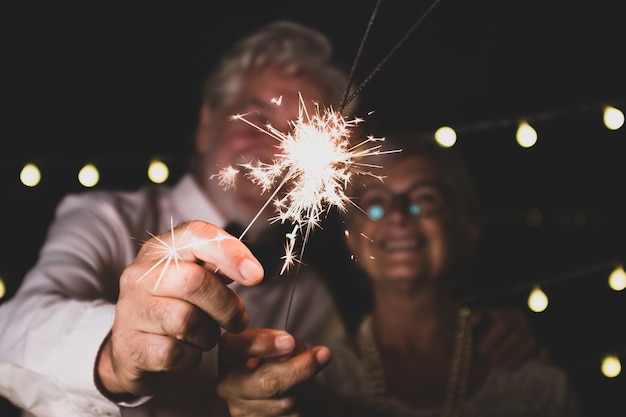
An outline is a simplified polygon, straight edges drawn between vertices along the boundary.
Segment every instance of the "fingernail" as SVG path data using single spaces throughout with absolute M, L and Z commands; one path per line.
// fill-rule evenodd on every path
M 258 263 L 250 259 L 246 259 L 241 262 L 239 270 L 241 274 L 245 280 L 253 283 L 258 281 L 262 279 L 264 272 L 263 267 Z
M 276 348 L 282 351 L 291 351 L 295 345 L 294 339 L 289 335 L 285 335 L 281 336 L 277 336 L 275 339 L 274 343 Z

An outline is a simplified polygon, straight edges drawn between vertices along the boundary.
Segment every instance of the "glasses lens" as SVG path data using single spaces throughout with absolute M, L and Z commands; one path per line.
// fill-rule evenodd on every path
M 384 214 L 385 214 L 385 210 L 382 205 L 378 204 L 372 204 L 365 208 L 365 210 L 368 215 L 372 220 L 377 221 L 383 218 Z
M 409 204 L 408 211 L 409 213 L 416 216 L 421 214 L 422 212 L 421 206 L 417 203 L 416 202 L 412 202 Z

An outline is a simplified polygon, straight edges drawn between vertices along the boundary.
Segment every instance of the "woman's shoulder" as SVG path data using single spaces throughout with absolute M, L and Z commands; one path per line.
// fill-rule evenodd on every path
M 485 410 L 493 410 L 489 415 L 539 415 L 534 413 L 541 413 L 540 415 L 551 416 L 564 415 L 562 411 L 568 409 L 576 402 L 568 375 L 564 370 L 556 366 L 537 360 L 531 360 L 513 370 L 508 370 L 496 368 L 491 369 L 482 388 L 467 401 L 467 407 L 468 415 L 484 415 Z M 468 412 L 483 410 L 478 413 Z

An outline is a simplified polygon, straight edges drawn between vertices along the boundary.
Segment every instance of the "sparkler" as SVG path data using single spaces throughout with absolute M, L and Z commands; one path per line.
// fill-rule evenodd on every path
M 272 163 L 253 161 L 240 164 L 244 171 L 244 175 L 265 193 L 274 187 L 272 194 L 241 235 L 241 239 L 269 204 L 273 203 L 277 215 L 268 221 L 284 223 L 289 220 L 294 226 L 292 233 L 287 235 L 286 251 L 281 274 L 298 259 L 295 255 L 295 242 L 297 234 L 302 236 L 302 244 L 299 257 L 301 258 L 307 241 L 313 228 L 319 225 L 324 213 L 334 206 L 341 210 L 345 210 L 347 204 L 352 203 L 349 197 L 345 195 L 344 190 L 354 174 L 376 175 L 371 171 L 364 168 L 377 167 L 361 162 L 363 157 L 380 154 L 383 139 L 370 136 L 356 145 L 351 146 L 351 132 L 364 119 L 356 118 L 348 120 L 331 108 L 322 109 L 315 102 L 315 114 L 307 112 L 303 97 L 300 95 L 299 117 L 295 120 L 290 122 L 291 132 L 283 133 L 269 125 L 262 127 L 251 122 L 243 115 L 234 115 L 233 118 L 249 124 L 277 140 L 277 152 Z M 227 188 L 233 187 L 236 176 L 240 174 L 242 170 L 229 166 L 222 169 L 217 176 L 221 185 Z M 272 101 L 278 105 L 281 99 Z
M 313 228 L 319 225 L 324 213 L 334 206 L 344 211 L 347 204 L 355 204 L 343 191 L 354 174 L 377 176 L 369 169 L 381 167 L 361 161 L 364 157 L 396 151 L 381 151 L 381 143 L 385 139 L 370 136 L 356 145 L 351 144 L 351 132 L 364 119 L 354 118 L 349 120 L 331 108 L 321 109 L 316 103 L 314 115 L 308 113 L 302 96 L 300 95 L 299 117 L 290 123 L 291 132 L 283 133 L 269 125 L 262 127 L 247 120 L 244 115 L 233 115 L 233 119 L 242 121 L 264 132 L 277 140 L 277 152 L 272 163 L 253 161 L 240 164 L 239 169 L 231 166 L 223 168 L 216 176 L 222 186 L 227 189 L 233 187 L 237 176 L 244 170 L 244 175 L 264 192 L 268 192 L 274 187 L 270 196 L 238 238 L 240 241 L 270 203 L 274 204 L 276 216 L 267 221 L 284 223 L 289 220 L 294 226 L 291 233 L 287 233 L 281 275 L 291 266 L 302 258 L 305 246 Z M 171 244 L 148 232 L 157 242 L 148 243 L 161 257 L 137 281 L 142 279 L 159 266 L 164 265 L 154 287 L 158 287 L 167 269 L 172 263 L 177 266 L 181 258 L 178 251 L 209 244 L 218 244 L 225 239 L 234 237 L 220 233 L 212 239 L 194 239 L 185 243 L 184 234 L 177 242 L 175 238 L 173 220 L 170 221 Z M 299 235 L 302 240 L 299 255 L 295 254 Z M 281 105 L 281 98 L 273 100 L 274 105 Z
M 234 115 L 234 119 L 247 123 L 277 140 L 277 152 L 272 163 L 254 162 L 240 164 L 245 170 L 244 175 L 265 192 L 278 182 L 271 195 L 239 237 L 240 240 L 272 201 L 277 215 L 268 221 L 275 222 L 291 221 L 294 226 L 291 233 L 286 234 L 284 262 L 280 272 L 281 276 L 295 262 L 302 258 L 305 246 L 313 228 L 319 225 L 322 215 L 334 206 L 343 211 L 347 204 L 355 204 L 343 191 L 355 173 L 381 178 L 368 169 L 379 166 L 360 162 L 365 157 L 396 151 L 382 151 L 380 142 L 385 139 L 369 136 L 355 146 L 351 145 L 351 134 L 354 128 L 364 120 L 357 118 L 348 120 L 331 108 L 322 109 L 315 103 L 315 113 L 311 115 L 307 110 L 303 99 L 300 94 L 299 118 L 290 122 L 291 131 L 287 133 L 280 132 L 270 124 L 263 128 L 249 121 L 242 115 Z M 217 174 L 220 184 L 227 188 L 232 187 L 240 170 L 228 165 Z M 298 275 L 296 275 L 286 313 L 284 328 L 286 329 L 297 282 Z M 295 253 L 296 238 L 299 234 L 303 238 L 298 259 Z M 271 100 L 275 105 L 280 105 L 282 99 Z

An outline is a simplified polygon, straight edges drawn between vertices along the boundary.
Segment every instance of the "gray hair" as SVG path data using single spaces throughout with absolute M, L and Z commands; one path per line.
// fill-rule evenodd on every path
M 328 102 L 323 105 L 339 105 L 345 93 L 348 81 L 346 72 L 332 61 L 332 46 L 328 38 L 322 33 L 316 30 L 291 21 L 276 21 L 261 28 L 249 36 L 240 40 L 229 49 L 205 82 L 202 93 L 202 101 L 214 109 L 219 108 L 236 92 L 243 77 L 250 72 L 268 66 L 280 66 L 288 75 L 304 72 L 315 79 L 325 91 Z

